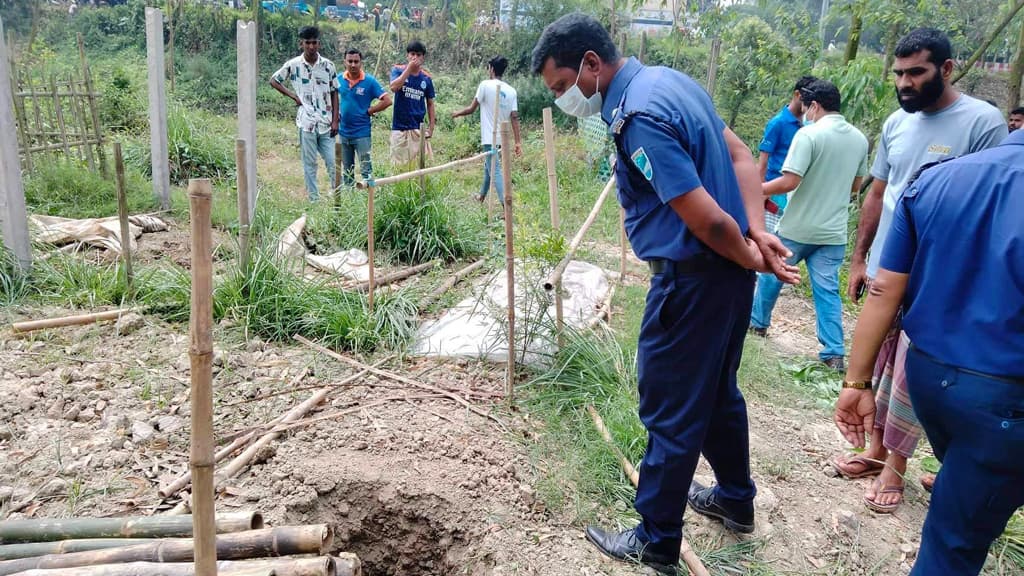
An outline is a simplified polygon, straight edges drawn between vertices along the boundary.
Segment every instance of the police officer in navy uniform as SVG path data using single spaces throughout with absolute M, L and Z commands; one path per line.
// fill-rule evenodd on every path
M 1024 222 L 1024 131 L 1016 131 L 995 147 L 925 169 L 914 182 L 908 184 L 896 208 L 880 261 L 880 267 L 856 326 L 848 370 L 836 408 L 835 421 L 844 435 L 856 448 L 864 446 L 864 434 L 871 431 L 875 406 L 871 388 L 872 363 L 901 304 L 904 308 L 903 329 L 912 341 L 905 364 L 907 387 L 914 410 L 942 466 L 935 483 L 912 576 L 975 575 L 982 570 L 991 543 L 1003 532 L 1009 519 L 1024 503 Z
M 749 149 L 719 118 L 707 93 L 689 77 L 668 68 L 643 66 L 637 59 L 621 59 L 610 36 L 594 18 L 578 13 L 566 15 L 546 27 L 533 52 L 532 67 L 557 98 L 555 103 L 566 113 L 581 117 L 600 113 L 617 145 L 616 175 L 619 200 L 626 212 L 626 229 L 635 254 L 649 264 L 652 276 L 638 343 L 639 415 L 649 435 L 635 502 L 643 522 L 619 534 L 588 526 L 586 537 L 607 555 L 621 560 L 638 560 L 664 573 L 674 574 L 681 542 L 683 513 L 687 502 L 698 512 L 722 520 L 728 529 L 753 532 L 755 487 L 750 474 L 746 407 L 735 380 L 751 310 L 755 270 L 775 272 L 786 283 L 798 282 L 796 269 L 784 263 L 789 254 L 775 236 L 765 232 L 760 179 Z M 691 482 L 701 452 L 716 473 L 717 485 L 709 488 Z

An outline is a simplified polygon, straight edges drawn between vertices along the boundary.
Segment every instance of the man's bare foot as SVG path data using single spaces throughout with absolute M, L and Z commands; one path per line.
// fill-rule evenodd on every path
M 904 481 L 903 476 L 905 474 L 907 461 L 901 456 L 891 452 L 885 468 L 867 490 L 864 497 L 865 504 L 869 509 L 882 513 L 890 513 L 897 509 L 903 498 Z
M 923 473 L 919 479 L 923 489 L 931 494 L 936 480 L 936 474 L 930 473 Z

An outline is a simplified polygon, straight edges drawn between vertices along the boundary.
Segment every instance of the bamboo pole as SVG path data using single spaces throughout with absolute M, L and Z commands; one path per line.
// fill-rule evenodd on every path
M 489 152 L 484 152 L 474 156 L 449 162 L 445 164 L 434 166 L 420 170 L 415 170 L 408 172 L 375 180 L 372 186 L 378 187 L 418 177 L 421 175 L 427 175 L 439 172 L 461 165 L 477 162 L 489 155 Z M 371 183 L 359 183 L 358 188 L 369 188 Z
M 70 150 L 60 97 L 57 90 L 57 86 L 55 76 L 51 75 L 50 81 L 52 92 L 53 104 L 55 115 L 61 136 L 65 157 L 70 159 Z
M 419 127 L 418 158 L 418 168 L 421 172 L 426 166 L 425 160 L 426 142 L 424 123 L 420 122 Z M 422 172 L 419 177 L 419 181 L 421 193 L 425 195 L 426 191 L 426 177 Z
M 563 258 L 548 276 L 543 285 L 546 290 L 552 290 L 556 283 L 560 281 L 566 267 L 573 257 L 589 227 L 592 225 L 611 190 L 615 189 L 615 176 L 613 175 L 607 183 L 597 199 L 591 211 L 579 230 L 571 241 L 566 254 Z
M 217 562 L 218 575 L 226 576 L 361 576 L 361 563 L 355 554 L 344 553 L 337 557 L 324 556 L 313 558 L 276 558 Z M 72 568 L 29 570 L 14 576 L 195 576 L 194 565 L 186 563 L 133 562 L 122 564 L 105 564 Z
M 486 161 L 491 163 L 489 172 L 491 179 L 490 186 L 488 192 L 496 192 L 498 175 L 496 173 L 496 167 L 498 156 L 497 146 L 499 131 L 500 103 L 500 85 L 495 87 L 495 98 L 492 133 L 492 153 Z M 487 210 L 488 222 L 492 221 L 496 194 L 488 194 L 487 203 Z
M 385 370 L 379 369 L 342 355 L 309 340 L 299 335 L 293 335 L 294 339 L 319 352 L 342 362 L 382 377 L 407 384 L 411 386 L 439 394 L 456 402 L 475 414 L 502 424 L 496 417 L 471 404 L 464 398 L 450 391 L 425 383 L 419 382 Z
M 25 110 L 25 98 L 19 93 L 21 82 L 22 74 L 15 71 L 13 58 L 13 54 L 11 57 L 11 78 L 13 97 L 12 101 L 17 119 L 17 125 L 19 134 L 24 147 L 26 166 L 29 173 L 33 172 L 33 166 L 32 157 L 29 149 L 31 145 L 28 134 L 27 116 Z
M 121 547 L 129 545 L 143 544 L 153 541 L 148 538 L 87 538 L 85 539 L 74 539 L 49 542 L 34 542 L 0 545 L 0 560 L 8 560 L 41 556 L 51 554 L 61 554 Z
M 102 550 L 41 556 L 0 562 L 0 576 L 14 574 L 27 570 L 43 568 L 69 568 L 102 564 L 119 564 L 138 561 L 153 562 L 192 562 L 197 554 L 196 544 L 192 538 L 156 540 L 150 543 Z M 333 531 L 327 524 L 299 526 L 288 526 L 221 535 L 216 537 L 216 555 L 225 560 L 236 560 L 304 554 L 325 554 L 333 539 Z
M 513 207 L 512 200 L 513 196 L 511 172 L 511 155 L 509 147 L 503 146 L 501 150 L 504 187 L 505 252 L 507 285 L 508 331 L 508 349 L 506 371 L 506 397 L 510 406 L 514 404 L 515 354 L 515 292 L 513 218 Z M 501 140 L 506 143 L 512 139 L 511 126 L 509 122 L 501 122 Z
M 376 185 L 372 178 L 368 184 L 368 195 L 367 204 L 368 208 L 367 217 L 367 231 L 368 265 L 367 301 L 368 311 L 372 314 L 374 305 L 375 283 L 375 248 L 374 243 L 375 239 L 374 224 L 374 201 Z
M 140 516 L 142 517 L 15 520 L 0 522 L 0 542 L 5 544 L 51 542 L 70 540 L 117 538 L 163 538 L 186 537 L 193 535 L 193 522 L 191 516 Z M 254 530 L 263 528 L 263 518 L 257 511 L 219 513 L 216 518 L 216 530 L 221 533 L 230 533 Z
M 343 181 L 343 177 L 344 167 L 342 161 L 342 146 L 340 140 L 335 140 L 335 176 L 333 184 L 334 190 L 334 201 L 335 207 L 340 207 L 341 199 L 340 193 Z
M 602 437 L 616 455 L 624 471 L 634 488 L 638 488 L 639 478 L 639 473 L 616 445 L 611 435 L 594 406 L 588 405 L 587 410 Z M 681 542 L 680 556 L 689 570 L 696 576 L 711 576 L 700 559 L 692 549 L 687 540 L 683 538 Z
M 103 130 L 100 122 L 97 101 L 98 94 L 95 92 L 92 81 L 91 70 L 86 57 L 84 46 L 84 41 L 81 33 L 78 33 L 77 39 L 80 61 L 83 70 L 92 121 L 92 126 L 97 143 L 97 153 L 99 161 L 101 174 L 104 178 L 108 178 L 108 171 L 105 153 L 103 146 Z
M 243 272 L 247 270 L 250 256 L 249 251 L 250 220 L 249 215 L 249 203 L 248 194 L 249 190 L 247 152 L 246 140 L 239 137 L 236 141 L 235 152 L 237 179 L 237 204 L 239 219 L 239 248 L 240 268 Z
M 98 322 L 118 319 L 123 315 L 135 310 L 131 308 L 123 308 L 108 311 L 47 319 L 16 322 L 12 324 L 12 330 L 15 334 L 28 332 L 45 329 L 89 324 Z
M 96 171 L 96 166 L 92 148 L 88 144 L 88 129 L 84 114 L 84 108 L 81 102 L 82 93 L 76 91 L 74 82 L 69 73 L 69 84 L 71 95 L 72 114 L 73 114 L 75 127 L 81 139 L 75 141 L 88 164 L 90 171 Z
M 626 273 L 627 255 L 627 236 L 625 226 L 625 209 L 620 206 L 619 215 L 620 216 L 619 223 L 620 256 L 619 267 L 619 281 L 624 282 Z
M 481 259 L 457 271 L 436 288 L 420 303 L 419 308 L 421 310 L 426 308 L 458 283 L 462 279 L 475 271 L 484 265 L 485 260 Z
M 175 11 L 176 7 L 173 0 L 167 0 L 168 22 L 169 33 L 168 44 L 167 64 L 170 89 L 172 93 L 175 89 L 175 75 L 174 62 L 175 40 Z
M 388 285 L 431 269 L 440 264 L 440 260 L 434 260 L 429 262 L 410 267 L 376 278 L 375 288 L 382 286 Z M 352 289 L 362 292 L 367 292 L 370 285 L 369 281 L 357 284 Z
M 557 169 L 555 157 L 554 129 L 552 111 L 550 107 L 545 107 L 542 112 L 549 197 L 550 216 L 552 228 L 556 233 L 560 231 L 560 220 L 558 200 L 558 190 Z M 556 334 L 559 347 L 563 346 L 564 334 L 564 315 L 561 288 L 561 279 L 554 285 L 556 316 Z
M 126 285 L 130 293 L 133 283 L 133 278 L 131 248 L 131 239 L 129 225 L 129 214 L 126 194 L 125 171 L 121 146 L 120 142 L 114 142 L 114 147 L 116 182 L 116 186 L 118 205 L 118 214 L 120 225 L 121 255 L 124 263 Z
M 213 345 L 212 338 L 212 293 L 213 287 L 211 221 L 212 186 L 208 179 L 191 179 L 188 188 L 190 204 L 192 282 L 191 289 L 190 344 L 189 352 L 191 367 L 191 411 L 190 464 L 193 485 L 192 498 L 195 551 L 196 576 L 216 576 L 216 561 L 217 557 L 213 476 L 215 463 L 214 452 L 212 372 Z

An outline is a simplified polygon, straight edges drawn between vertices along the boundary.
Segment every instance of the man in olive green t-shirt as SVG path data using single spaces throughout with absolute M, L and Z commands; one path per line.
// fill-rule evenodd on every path
M 783 176 L 762 184 L 765 196 L 793 192 L 779 226 L 778 236 L 792 253 L 789 264 L 806 261 L 814 299 L 818 338 L 824 348 L 818 355 L 824 363 L 837 370 L 844 370 L 844 344 L 842 322 L 842 304 L 839 289 L 839 270 L 844 258 L 847 239 L 848 207 L 851 191 L 858 189 L 867 171 L 868 142 L 865 136 L 840 115 L 840 93 L 829 81 L 817 80 L 800 91 L 807 124 L 796 133 L 781 171 Z M 750 326 L 754 333 L 765 336 L 782 283 L 769 275 L 759 273 Z

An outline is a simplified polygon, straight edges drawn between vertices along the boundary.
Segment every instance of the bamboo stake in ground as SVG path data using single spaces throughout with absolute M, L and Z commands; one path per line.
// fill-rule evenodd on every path
M 193 522 L 191 516 L 141 516 L 143 517 L 12 520 L 0 522 L 0 542 L 6 544 L 52 542 L 56 541 L 105 538 L 162 538 L 187 537 L 193 535 Z M 215 521 L 216 528 L 219 533 L 241 532 L 263 528 L 263 517 L 257 512 L 246 511 L 217 514 Z
M 51 568 L 69 568 L 102 564 L 117 564 L 140 561 L 151 562 L 192 562 L 198 552 L 195 541 L 190 538 L 157 540 L 151 543 L 101 550 L 18 559 L 0 562 L 0 576 L 8 575 L 32 569 Z M 220 535 L 216 538 L 216 555 L 226 560 L 241 560 L 253 558 L 276 557 L 300 554 L 325 554 L 333 538 L 333 531 L 325 524 L 299 526 L 289 526 Z
M 566 267 L 573 257 L 589 227 L 592 225 L 611 190 L 615 188 L 615 176 L 613 175 L 609 180 L 597 199 L 590 213 L 570 243 L 566 254 L 563 258 L 548 276 L 543 285 L 544 289 L 549 291 L 553 289 L 556 282 L 560 281 Z
M 133 281 L 131 250 L 131 240 L 129 227 L 125 180 L 125 170 L 123 161 L 121 144 L 115 141 L 114 146 L 116 183 L 118 206 L 118 213 L 120 224 L 121 255 L 124 263 L 126 284 L 130 293 Z
M 424 123 L 421 122 L 419 126 L 418 158 L 418 169 L 422 171 L 426 166 L 425 160 L 426 148 L 426 135 L 424 127 Z M 419 177 L 419 181 L 421 194 L 426 194 L 426 184 L 425 175 L 421 174 Z
M 121 316 L 133 311 L 135 309 L 129 308 L 125 308 L 95 313 L 85 314 L 39 320 L 17 322 L 12 324 L 12 330 L 15 334 L 45 329 L 89 324 L 104 321 L 119 319 Z
M 452 161 L 448 163 L 408 172 L 375 180 L 372 185 L 379 187 L 418 177 L 444 171 L 454 167 L 470 163 L 475 163 L 488 156 L 491 152 L 484 152 L 467 158 Z M 370 188 L 371 182 L 357 184 L 357 188 Z
M 335 207 L 340 207 L 341 197 L 340 193 L 343 181 L 343 173 L 344 169 L 342 161 L 342 146 L 340 141 L 336 140 L 335 143 L 335 176 L 333 184 L 334 194 L 334 201 Z
M 626 474 L 634 488 L 638 488 L 639 478 L 639 473 L 617 446 L 599 414 L 592 405 L 588 405 L 587 410 L 601 436 L 617 456 L 625 474 Z M 681 542 L 680 556 L 694 576 L 711 576 L 700 559 L 692 549 L 687 540 L 683 538 Z
M 191 237 L 191 268 L 192 272 L 190 329 L 191 401 L 191 437 L 190 464 L 193 486 L 192 497 L 195 546 L 195 566 L 197 576 L 216 576 L 216 539 L 213 479 L 215 461 L 214 456 L 212 372 L 213 345 L 212 340 L 212 258 L 211 213 L 212 186 L 208 179 L 194 179 L 189 182 Z
M 505 251 L 507 280 L 508 334 L 508 350 L 506 372 L 506 397 L 510 406 L 514 404 L 515 354 L 515 291 L 513 229 L 513 215 L 512 202 L 513 196 L 511 172 L 511 155 L 509 147 L 503 146 L 501 150 L 504 188 Z M 501 142 L 511 142 L 512 134 L 510 122 L 501 122 Z
M 545 107 L 543 111 L 543 119 L 545 150 L 549 196 L 549 203 L 552 228 L 557 234 L 560 230 L 560 219 L 558 201 L 558 187 L 555 157 L 554 129 L 551 107 Z M 561 278 L 554 287 L 556 315 L 556 331 L 558 346 L 562 348 L 564 337 L 564 316 L 561 289 Z
M 626 270 L 627 254 L 627 236 L 625 226 L 625 209 L 620 206 L 620 224 L 619 228 L 620 244 L 620 250 L 619 281 L 624 282 Z
M 247 154 L 247 148 L 245 139 L 239 138 L 236 142 L 235 154 L 237 177 L 237 203 L 239 218 L 239 248 L 240 268 L 243 272 L 248 269 L 249 253 L 249 244 L 250 224 L 248 191 L 249 193 Z
M 367 189 L 368 193 L 367 234 L 368 258 L 367 305 L 370 313 L 372 314 L 374 305 L 375 282 L 374 223 L 374 199 L 376 186 L 371 176 Z

